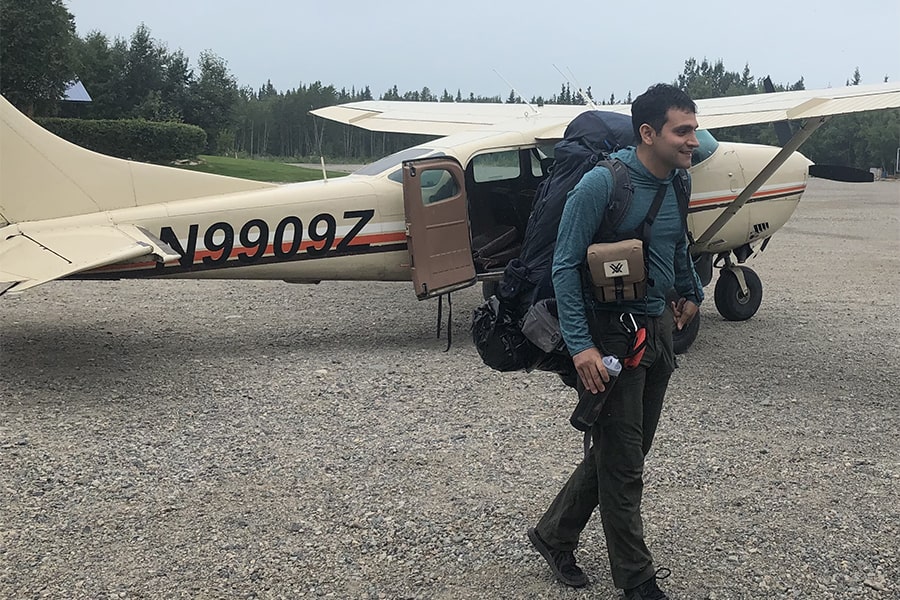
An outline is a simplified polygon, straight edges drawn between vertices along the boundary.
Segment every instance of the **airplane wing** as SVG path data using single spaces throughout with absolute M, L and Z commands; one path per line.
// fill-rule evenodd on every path
M 706 129 L 791 120 L 803 120 L 843 114 L 900 107 L 900 83 L 889 83 L 864 86 L 852 86 L 830 89 L 767 93 L 698 100 L 698 120 L 701 127 Z
M 373 131 L 444 136 L 465 131 L 533 127 L 539 140 L 561 139 L 570 119 L 587 110 L 588 106 L 550 105 L 539 106 L 536 113 L 526 104 L 490 104 L 434 102 L 365 101 L 317 109 L 312 114 L 334 121 Z M 699 126 L 708 129 L 791 120 L 802 120 L 842 114 L 900 107 L 900 82 L 862 86 L 853 86 L 829 89 L 770 93 L 697 100 Z M 598 109 L 630 114 L 630 105 L 602 105 Z
M 8 227 L 0 246 L 0 295 L 7 292 L 17 293 L 58 278 L 116 263 L 131 262 L 143 257 L 148 261 L 163 261 L 176 260 L 181 257 L 169 246 L 145 230 L 133 225 L 105 225 L 30 232 L 27 223 Z
M 519 120 L 525 122 L 542 120 L 546 118 L 567 118 L 566 122 L 581 112 L 587 110 L 586 106 L 547 105 L 537 108 L 537 112 L 525 104 L 474 103 L 381 101 L 362 101 L 312 110 L 311 114 L 333 121 L 362 128 L 370 131 L 445 136 L 461 132 L 495 129 L 500 123 L 505 124 Z M 622 108 L 618 106 L 606 109 Z

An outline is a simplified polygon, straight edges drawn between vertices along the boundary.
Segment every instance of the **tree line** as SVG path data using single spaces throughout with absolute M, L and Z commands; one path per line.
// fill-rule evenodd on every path
M 0 92 L 15 105 L 31 116 L 63 116 L 90 119 L 140 118 L 155 121 L 175 121 L 198 125 L 207 133 L 207 152 L 245 156 L 305 158 L 324 155 L 355 161 L 366 161 L 427 140 L 424 136 L 368 132 L 312 117 L 308 111 L 341 103 L 376 99 L 368 85 L 346 89 L 316 81 L 281 91 L 269 82 L 257 89 L 239 84 L 223 59 L 210 50 L 200 54 L 194 67 L 181 50 L 169 50 L 165 44 L 153 38 L 149 29 L 141 23 L 129 39 L 111 38 L 96 30 L 81 37 L 75 34 L 74 19 L 61 0 L 0 0 Z M 835 117 L 803 146 L 802 151 L 816 162 L 892 168 L 900 136 L 900 110 Z M 762 80 L 752 74 L 748 64 L 740 71 L 727 71 L 722 61 L 689 58 L 673 82 L 696 99 L 764 92 Z M 514 90 L 505 98 L 444 89 L 440 92 L 425 88 L 403 92 L 395 85 L 377 97 L 381 100 L 443 102 L 524 103 Z M 718 139 L 771 144 L 778 143 L 772 125 L 756 125 L 714 131 Z M 582 93 L 563 83 L 559 92 L 547 98 L 539 96 L 528 99 L 531 104 L 584 104 L 586 97 L 598 104 L 617 104 L 615 93 L 597 102 L 589 88 Z M 91 95 L 92 103 L 59 102 L 70 82 L 80 80 Z M 778 90 L 805 89 L 803 79 L 775 86 Z M 846 83 L 859 85 L 861 77 L 858 69 Z M 630 90 L 622 102 L 631 103 Z

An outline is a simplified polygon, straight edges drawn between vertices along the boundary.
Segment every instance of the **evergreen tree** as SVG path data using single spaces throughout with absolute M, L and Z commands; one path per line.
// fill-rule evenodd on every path
M 225 60 L 210 51 L 205 51 L 200 54 L 198 75 L 190 88 L 191 97 L 187 121 L 203 128 L 207 133 L 207 145 L 210 152 L 216 152 L 223 143 L 227 145 L 228 128 L 239 97 L 237 83 L 228 70 Z
M 112 45 L 104 34 L 95 31 L 88 34 L 85 38 L 77 40 L 75 45 L 78 64 L 79 78 L 91 96 L 92 102 L 76 107 L 81 115 L 94 119 L 108 118 L 112 119 L 123 118 L 131 113 L 134 106 L 127 103 L 123 81 L 127 59 L 127 43 L 119 37 Z
M 382 94 L 381 100 L 389 101 L 393 101 L 402 100 L 399 94 L 397 85 L 395 85 L 383 95 Z
M 70 84 L 77 77 L 75 47 L 76 40 L 74 18 L 61 0 L 0 0 L 0 92 L 14 105 L 27 114 L 54 114 L 59 101 Z
M 122 82 L 125 99 L 128 105 L 136 107 L 132 112 L 132 116 L 139 116 L 145 118 L 154 118 L 152 106 L 143 107 L 145 103 L 150 105 L 159 103 L 159 91 L 162 87 L 163 82 L 164 60 L 165 50 L 150 36 L 150 30 L 142 23 L 131 37 L 127 52 L 124 77 Z

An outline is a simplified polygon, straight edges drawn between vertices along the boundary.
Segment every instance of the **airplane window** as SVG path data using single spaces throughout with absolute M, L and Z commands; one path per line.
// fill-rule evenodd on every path
M 699 147 L 692 152 L 692 167 L 704 161 L 712 155 L 717 150 L 719 143 L 708 130 L 696 130 L 696 136 L 699 143 Z
M 547 175 L 549 165 L 553 163 L 554 145 L 541 144 L 530 150 L 532 173 L 534 177 L 539 178 Z
M 517 179 L 520 175 L 519 158 L 518 150 L 507 151 L 484 154 L 474 157 L 472 161 L 473 176 L 476 183 L 481 183 L 493 181 L 500 181 Z
M 541 163 L 542 157 L 537 149 L 533 149 L 530 153 L 530 159 L 532 174 L 533 176 L 538 178 L 543 175 L 541 167 Z
M 426 170 L 421 173 L 420 178 L 420 185 L 424 188 L 430 188 L 436 186 L 447 172 L 442 170 Z
M 354 172 L 355 174 L 368 175 L 377 175 L 393 167 L 401 165 L 403 161 L 416 159 L 431 155 L 435 150 L 428 148 L 416 147 L 414 148 L 409 148 L 380 159 L 361 168 Z M 442 156 L 444 153 L 436 153 L 435 156 Z
M 540 144 L 539 144 L 537 148 L 539 153 L 544 157 L 548 157 L 552 158 L 554 156 L 555 148 L 555 143 L 545 142 Z
M 420 184 L 423 204 L 428 205 L 455 197 L 459 194 L 459 189 L 454 178 L 449 171 L 441 169 L 430 169 L 421 172 L 419 180 Z

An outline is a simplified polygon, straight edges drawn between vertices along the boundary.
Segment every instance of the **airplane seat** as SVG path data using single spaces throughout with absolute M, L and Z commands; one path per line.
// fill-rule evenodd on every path
M 491 206 L 480 193 L 470 193 L 467 197 L 470 226 L 473 239 L 478 236 L 486 232 L 498 224 Z
M 516 231 L 520 240 L 524 236 L 533 201 L 535 190 L 531 189 L 519 189 L 508 186 L 498 186 L 490 188 L 480 203 L 486 208 L 485 212 L 490 214 L 487 220 L 492 225 L 510 227 Z M 482 231 L 487 231 L 490 227 L 485 227 Z
M 521 251 L 521 243 L 516 243 L 511 246 L 491 256 L 481 256 L 475 257 L 476 270 L 480 272 L 505 268 L 508 263 L 513 259 L 518 257 Z
M 505 266 L 507 262 L 518 255 L 520 248 L 519 240 L 521 236 L 516 228 L 511 225 L 498 224 L 491 227 L 481 234 L 472 238 L 473 257 L 477 270 L 482 271 Z

